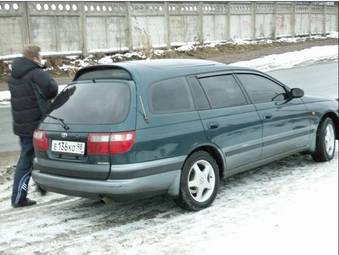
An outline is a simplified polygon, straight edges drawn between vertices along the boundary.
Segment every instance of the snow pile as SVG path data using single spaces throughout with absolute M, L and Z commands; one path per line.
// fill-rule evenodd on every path
M 255 40 L 255 41 L 248 40 L 236 38 L 234 38 L 231 42 L 232 44 L 239 45 L 245 45 L 252 44 L 256 44 L 260 41 Z M 261 42 L 264 40 L 260 40 Z
M 198 47 L 193 44 L 187 44 L 182 46 L 181 46 L 175 49 L 176 51 L 181 52 L 185 52 L 194 50 Z
M 302 42 L 300 41 L 304 41 L 306 40 L 299 38 L 295 37 L 291 37 L 289 38 L 282 38 L 275 40 L 278 42 L 293 43 Z
M 112 64 L 115 62 L 120 62 L 130 60 L 137 60 L 146 59 L 145 53 L 141 52 L 127 52 L 125 53 L 118 53 L 111 55 L 104 56 L 98 59 L 96 59 L 94 55 L 91 55 L 83 60 L 77 59 L 70 62 L 70 66 L 71 68 L 73 64 L 74 65 L 76 69 L 82 68 L 88 66 L 88 65 L 99 64 Z
M 154 50 L 153 53 L 154 55 L 159 56 L 163 56 L 164 55 L 166 51 L 165 50 L 161 50 L 157 49 L 158 50 Z
M 109 56 L 106 56 L 98 60 L 98 64 L 112 64 L 113 63 L 113 59 Z
M 318 46 L 307 49 L 302 50 L 293 52 L 289 52 L 281 54 L 275 54 L 251 60 L 247 61 L 242 61 L 230 64 L 230 65 L 252 68 L 258 69 L 265 72 L 280 69 L 292 68 L 292 67 L 308 63 L 306 64 L 315 63 L 321 61 L 336 61 L 338 58 L 338 45 L 330 45 L 328 46 Z
M 123 56 L 128 59 L 145 59 L 146 57 L 143 52 L 128 52 L 123 55 Z M 113 57 L 114 59 L 114 56 Z

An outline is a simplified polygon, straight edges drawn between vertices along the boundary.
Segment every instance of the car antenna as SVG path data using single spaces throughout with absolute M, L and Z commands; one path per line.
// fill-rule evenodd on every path
M 146 113 L 142 98 L 140 95 L 139 98 L 141 106 L 144 119 L 147 124 L 149 121 L 149 119 Z

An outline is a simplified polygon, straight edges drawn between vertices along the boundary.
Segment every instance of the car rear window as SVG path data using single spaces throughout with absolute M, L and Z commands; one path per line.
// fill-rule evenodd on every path
M 58 96 L 51 106 L 53 110 L 49 113 L 55 117 L 64 119 L 64 122 L 76 124 L 116 124 L 124 121 L 128 114 L 130 103 L 130 98 L 131 98 L 129 85 L 121 82 L 94 82 L 74 84 L 70 85 L 62 92 Z

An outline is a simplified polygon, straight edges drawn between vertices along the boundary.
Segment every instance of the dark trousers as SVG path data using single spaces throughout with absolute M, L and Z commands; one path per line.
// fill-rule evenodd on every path
M 19 204 L 26 200 L 27 193 L 29 180 L 31 176 L 32 167 L 33 163 L 34 155 L 33 141 L 31 137 L 20 137 L 21 152 L 20 157 L 17 163 L 14 177 L 14 181 L 12 195 L 12 204 Z

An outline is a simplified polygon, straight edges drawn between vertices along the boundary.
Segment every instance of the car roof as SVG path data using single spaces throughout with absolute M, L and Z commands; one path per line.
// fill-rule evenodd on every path
M 192 59 L 161 59 L 157 60 L 144 60 L 130 61 L 124 62 L 105 65 L 97 65 L 83 68 L 79 70 L 75 76 L 74 80 L 76 80 L 81 74 L 89 72 L 92 70 L 97 70 L 101 68 L 123 69 L 129 73 L 131 78 L 138 83 L 141 84 L 145 83 L 150 84 L 156 81 L 158 81 L 185 75 L 201 74 L 211 72 L 225 71 L 232 70 L 250 70 L 247 68 L 232 66 L 217 62 L 208 60 Z

